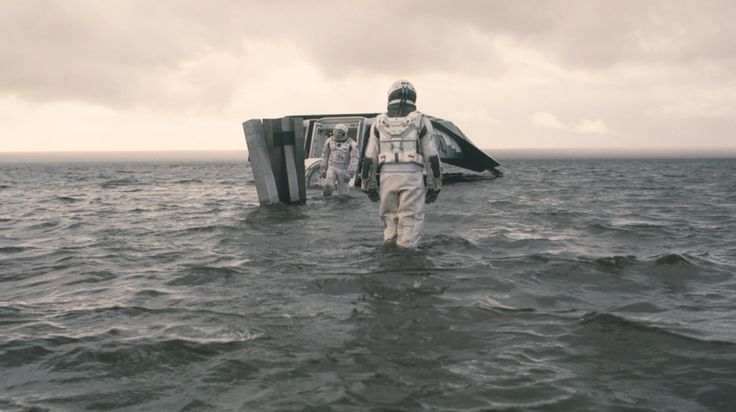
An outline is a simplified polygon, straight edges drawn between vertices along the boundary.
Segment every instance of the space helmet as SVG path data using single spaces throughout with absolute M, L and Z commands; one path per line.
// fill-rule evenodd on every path
M 348 127 L 341 123 L 334 126 L 333 131 L 333 137 L 337 140 L 342 141 L 347 139 L 348 137 Z M 335 132 L 340 131 L 344 132 L 343 133 L 341 137 L 340 135 Z
M 408 103 L 416 106 L 416 90 L 411 82 L 407 80 L 398 80 L 392 84 L 388 92 L 388 105 L 396 104 L 400 104 L 402 105 Z

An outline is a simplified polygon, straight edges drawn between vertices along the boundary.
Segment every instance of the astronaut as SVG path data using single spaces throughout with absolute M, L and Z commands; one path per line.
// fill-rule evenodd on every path
M 357 146 L 353 140 L 348 137 L 348 128 L 343 124 L 338 124 L 333 129 L 332 136 L 327 139 L 323 148 L 321 164 L 321 176 L 325 179 L 323 187 L 323 194 L 326 196 L 331 196 L 336 184 L 339 195 L 346 195 L 349 191 L 349 183 L 352 177 L 357 173 L 358 153 Z
M 442 187 L 442 172 L 432 124 L 427 116 L 416 110 L 416 90 L 409 81 L 399 80 L 389 88 L 387 112 L 377 116 L 373 123 L 362 163 L 361 174 L 361 189 L 374 201 L 380 201 L 379 212 L 384 224 L 384 243 L 394 243 L 401 248 L 415 249 L 419 240 L 425 220 L 425 205 L 435 201 Z

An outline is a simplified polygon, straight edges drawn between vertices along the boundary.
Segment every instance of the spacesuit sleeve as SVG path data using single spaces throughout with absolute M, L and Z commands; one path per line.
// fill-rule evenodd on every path
M 328 166 L 328 161 L 330 153 L 330 142 L 332 138 L 331 137 L 326 140 L 326 141 L 324 145 L 321 157 L 320 171 L 323 173 L 327 170 Z
M 375 177 L 376 177 L 378 157 L 380 145 L 374 120 L 370 131 L 368 141 L 362 162 L 361 175 L 361 185 L 363 190 L 373 189 L 377 186 Z
M 348 172 L 350 176 L 354 176 L 357 170 L 358 158 L 358 151 L 356 143 L 350 139 L 350 159 L 348 167 Z
M 427 181 L 429 188 L 436 190 L 441 190 L 442 186 L 442 172 L 440 159 L 438 149 L 437 150 L 434 130 L 430 120 L 425 116 L 422 117 L 422 126 L 420 130 L 421 148 L 427 172 Z

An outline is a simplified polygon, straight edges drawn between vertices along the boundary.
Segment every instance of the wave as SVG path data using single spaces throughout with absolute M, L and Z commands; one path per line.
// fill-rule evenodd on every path
M 35 249 L 34 247 L 20 246 L 8 246 L 6 247 L 0 247 L 0 254 L 4 253 L 7 254 L 12 254 L 21 253 L 26 251 Z
M 695 263 L 692 257 L 676 253 L 664 253 L 666 254 L 656 255 L 650 258 L 645 259 L 641 259 L 634 255 L 617 255 L 601 257 L 583 257 L 581 260 L 590 262 L 602 268 L 609 268 L 622 269 L 639 266 L 644 267 L 650 267 L 662 269 L 671 269 L 696 270 L 701 267 L 704 262 Z
M 691 267 L 696 266 L 683 256 L 675 253 L 669 253 L 656 258 L 653 263 L 657 266 L 672 266 Z
M 618 307 L 614 309 L 614 312 L 621 312 L 644 313 L 661 313 L 668 310 L 651 302 L 643 301 L 638 302 L 628 303 Z
M 46 229 L 53 228 L 59 226 L 61 222 L 59 221 L 45 221 L 47 222 L 43 222 L 35 224 L 28 228 L 34 230 L 39 229 Z
M 235 231 L 240 229 L 236 226 L 225 224 L 213 224 L 215 225 L 210 225 L 190 227 L 185 229 L 178 230 L 175 234 L 180 235 L 186 235 L 194 233 L 213 233 L 227 231 Z
M 122 377 L 131 376 L 160 368 L 175 367 L 204 360 L 221 352 L 222 348 L 214 344 L 203 344 L 180 339 L 171 339 L 162 341 L 124 342 L 115 342 L 98 345 L 76 345 L 73 349 L 48 357 L 44 363 L 47 368 L 57 372 L 78 370 L 88 372 L 91 368 L 105 370 L 108 376 Z
M 604 268 L 611 268 L 622 269 L 633 265 L 637 263 L 636 257 L 632 255 L 622 256 L 617 255 L 613 256 L 597 258 L 592 261 L 597 265 Z
M 481 309 L 494 311 L 498 310 L 510 312 L 534 312 L 534 308 L 519 308 L 507 305 L 489 296 L 486 296 L 479 299 L 475 302 L 475 306 Z
M 136 179 L 131 177 L 127 177 L 125 178 L 108 180 L 99 184 L 100 187 L 104 189 L 131 186 L 135 186 L 145 184 Z
M 0 315 L 4 318 L 8 316 L 12 316 L 17 315 L 23 313 L 23 310 L 15 305 L 8 306 L 6 305 L 0 305 Z
M 221 362 L 213 368 L 202 378 L 203 382 L 212 383 L 226 382 L 230 384 L 252 378 L 253 375 L 260 370 L 252 365 L 252 364 L 239 359 L 228 359 Z M 200 408 L 196 408 L 196 410 L 200 410 Z
M 60 313 L 54 317 L 54 321 L 62 321 L 66 322 L 77 319 L 87 317 L 103 319 L 109 319 L 121 317 L 133 318 L 149 316 L 154 317 L 180 313 L 181 309 L 155 309 L 136 306 L 131 306 L 111 305 L 113 306 L 94 307 L 69 310 Z
M 693 334 L 687 334 L 677 331 L 677 332 L 665 326 L 639 320 L 632 319 L 610 313 L 588 312 L 578 319 L 578 325 L 582 328 L 595 328 L 601 330 L 595 334 L 602 333 L 605 335 L 619 335 L 627 332 L 652 334 L 668 338 L 673 338 L 697 343 L 719 345 L 736 346 L 736 342 L 717 339 L 711 339 Z M 631 337 L 633 341 L 644 342 L 644 337 L 635 338 Z
M 91 283 L 96 283 L 108 281 L 116 278 L 119 276 L 117 274 L 110 271 L 102 270 L 94 270 L 92 271 L 86 271 L 79 274 L 77 279 L 71 280 L 63 285 L 68 286 L 72 286 L 80 284 Z
M 439 234 L 429 236 L 429 235 L 424 236 L 424 240 L 422 243 L 422 248 L 433 249 L 454 249 L 466 251 L 468 249 L 474 249 L 478 247 L 474 242 L 462 236 L 439 233 Z
M 140 290 L 136 292 L 134 296 L 137 297 L 152 298 L 156 298 L 169 295 L 169 293 L 153 289 L 143 289 L 145 290 Z
M 2 349 L 0 356 L 0 367 L 7 368 L 14 368 L 29 364 L 32 364 L 37 362 L 53 352 L 42 345 L 33 343 L 29 344 L 20 344 L 15 341 L 11 341 L 11 342 L 0 345 Z
M 230 327 L 192 327 L 185 325 L 170 327 L 159 333 L 160 337 L 128 337 L 122 340 L 120 335 L 131 332 L 111 329 L 99 334 L 75 338 L 60 336 L 37 340 L 17 340 L 0 345 L 4 353 L 0 358 L 0 364 L 21 364 L 42 361 L 47 368 L 57 371 L 74 370 L 88 370 L 95 365 L 115 366 L 109 369 L 110 373 L 139 373 L 150 369 L 201 361 L 224 352 L 237 348 L 239 344 L 264 336 L 262 331 Z
M 651 223 L 640 222 L 636 223 L 628 223 L 620 224 L 620 227 L 627 230 L 636 231 L 650 231 L 667 230 L 670 228 L 666 225 L 662 224 Z
M 68 224 L 61 229 L 66 230 L 78 229 L 87 225 L 88 224 L 80 221 L 75 221 L 77 222 L 72 222 Z
M 82 201 L 82 199 L 75 198 L 70 196 L 57 196 L 53 199 L 66 203 L 74 203 Z
M 699 280 L 704 281 L 709 278 L 714 279 L 713 274 L 719 277 L 719 271 L 706 270 L 706 267 L 693 263 L 688 256 L 675 253 L 669 253 L 653 257 L 645 261 L 644 265 L 641 269 L 653 277 L 670 283 L 671 286 L 685 287 L 686 282 Z
M 557 242 L 545 237 L 540 236 L 536 237 L 520 238 L 515 238 L 515 235 L 505 234 L 501 235 L 502 240 L 493 242 L 496 248 L 511 249 L 517 249 L 533 251 L 554 249 L 559 244 Z
M 633 235 L 637 237 L 650 237 L 660 235 L 664 232 L 668 233 L 672 230 L 667 226 L 652 224 L 626 224 L 618 225 L 610 223 L 598 223 L 588 224 L 581 229 L 591 234 L 600 235 L 607 234 L 614 235 L 621 234 L 629 236 Z
M 110 305 L 112 306 L 92 307 L 70 309 L 55 315 L 52 319 L 55 322 L 68 322 L 79 319 L 86 318 L 94 318 L 103 319 L 107 321 L 120 318 L 139 319 L 149 318 L 160 319 L 169 319 L 173 317 L 182 316 L 190 317 L 195 316 L 218 317 L 224 319 L 229 318 L 232 314 L 224 312 L 220 312 L 204 308 L 196 309 L 174 308 L 150 308 L 141 306 L 127 305 Z
M 193 266 L 186 269 L 185 274 L 167 282 L 166 285 L 173 286 L 196 286 L 203 285 L 215 282 L 222 282 L 234 276 L 243 274 L 244 272 L 240 269 L 236 267 L 195 266 Z
M 552 217 L 556 219 L 564 220 L 568 221 L 568 220 L 572 221 L 588 216 L 588 214 L 579 211 L 563 209 L 546 209 L 548 210 L 533 211 L 529 214 L 533 216 L 546 217 Z

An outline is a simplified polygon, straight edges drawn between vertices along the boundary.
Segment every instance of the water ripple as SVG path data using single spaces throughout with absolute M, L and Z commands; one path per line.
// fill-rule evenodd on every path
M 736 282 L 736 206 L 731 188 L 736 186 L 736 163 L 732 160 L 549 160 L 511 160 L 502 179 L 457 175 L 449 179 L 438 201 L 427 208 L 425 231 L 418 251 L 408 252 L 384 246 L 377 206 L 356 190 L 348 198 L 323 198 L 320 191 L 309 189 L 307 205 L 260 207 L 248 164 L 232 162 L 0 165 L 0 174 L 13 184 L 0 184 L 0 410 L 6 410 L 510 410 L 700 410 L 729 411 L 736 402 L 733 383 L 736 379 L 736 306 L 732 298 Z

